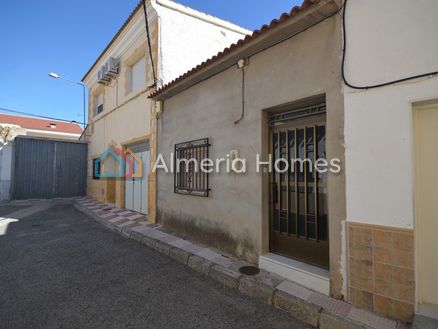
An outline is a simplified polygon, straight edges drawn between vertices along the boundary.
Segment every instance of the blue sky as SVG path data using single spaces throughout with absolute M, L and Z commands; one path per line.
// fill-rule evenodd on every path
M 80 86 L 49 78 L 47 74 L 52 71 L 74 80 L 80 80 L 137 4 L 139 0 L 80 0 L 70 1 L 48 0 L 26 0 L 22 1 L 0 1 L 0 61 L 1 65 L 0 76 L 0 108 L 8 108 L 26 112 L 71 120 L 82 121 L 82 91 Z M 296 0 L 177 0 L 180 3 L 251 29 L 256 29 L 302 2 Z

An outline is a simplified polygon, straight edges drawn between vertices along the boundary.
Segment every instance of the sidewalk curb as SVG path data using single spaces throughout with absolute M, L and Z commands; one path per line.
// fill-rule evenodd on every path
M 322 308 L 314 304 L 311 304 L 295 296 L 289 294 L 282 291 L 277 290 L 274 294 L 273 301 L 273 305 L 277 308 L 285 311 L 290 314 L 294 317 L 300 320 L 317 328 L 319 328 L 320 314 L 322 312 Z
M 290 314 L 295 318 L 305 323 L 321 329 L 390 329 L 409 328 L 405 323 L 392 320 L 348 305 L 357 313 L 368 315 L 369 318 L 362 319 L 363 322 L 353 319 L 341 309 L 337 303 L 348 304 L 320 294 L 292 282 L 282 279 L 280 283 L 266 282 L 260 277 L 246 276 L 241 274 L 237 271 L 223 265 L 213 259 L 208 259 L 200 254 L 193 253 L 176 246 L 166 240 L 167 234 L 155 228 L 147 229 L 144 234 L 126 227 L 122 228 L 113 223 L 101 218 L 97 214 L 76 202 L 73 207 L 101 223 L 106 227 L 124 237 L 138 242 L 189 267 L 193 270 L 204 275 L 208 276 L 224 285 L 238 290 L 248 296 L 262 302 L 276 307 Z M 293 288 L 279 290 L 283 283 Z
M 261 283 L 254 279 L 250 277 L 242 276 L 239 281 L 239 290 L 243 293 L 247 295 L 264 303 L 272 305 L 274 300 L 274 295 L 277 290 L 273 287 Z

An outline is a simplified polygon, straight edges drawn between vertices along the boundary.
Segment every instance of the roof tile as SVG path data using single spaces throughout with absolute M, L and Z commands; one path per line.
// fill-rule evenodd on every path
M 196 73 L 202 69 L 212 64 L 233 51 L 239 48 L 263 34 L 292 18 L 301 12 L 306 10 L 314 4 L 320 3 L 320 0 L 304 0 L 301 6 L 294 6 L 290 12 L 291 13 L 283 13 L 279 19 L 273 19 L 269 25 L 264 24 L 259 30 L 256 30 L 250 35 L 245 36 L 245 38 L 239 40 L 210 58 L 178 77 L 173 80 L 150 94 L 148 98 L 153 98 L 159 95 L 181 81 Z
M 55 120 L 44 119 L 6 114 L 0 114 L 0 124 L 6 124 L 17 125 L 23 128 L 39 130 L 58 132 L 77 134 L 81 134 L 83 130 L 77 123 L 71 122 L 67 122 Z M 55 126 L 52 125 L 55 124 Z

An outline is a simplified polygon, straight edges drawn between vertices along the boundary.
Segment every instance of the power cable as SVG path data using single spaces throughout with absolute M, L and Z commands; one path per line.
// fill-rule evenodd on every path
M 70 122 L 78 123 L 74 120 L 70 120 L 62 119 L 46 116 L 29 113 L 15 110 L 3 108 L 0 107 L 0 111 L 3 111 L 13 113 L 30 116 L 44 119 L 60 121 L 72 123 Z
M 408 77 L 392 81 L 382 83 L 373 85 L 363 86 L 358 86 L 350 83 L 346 77 L 345 68 L 347 42 L 346 25 L 346 12 L 347 4 L 348 0 L 344 0 L 343 10 L 342 17 L 343 39 L 342 63 L 342 77 L 345 84 L 349 87 L 353 89 L 362 90 L 373 89 L 391 85 L 400 83 L 405 82 L 411 80 L 438 75 L 438 71 L 431 72 Z
M 145 0 L 142 0 L 144 13 L 145 19 L 146 30 L 148 47 L 149 49 L 149 55 L 151 63 L 153 76 L 154 81 L 154 85 L 156 82 L 156 76 L 153 58 L 152 51 L 151 41 L 150 36 L 149 26 L 147 13 L 146 2 Z

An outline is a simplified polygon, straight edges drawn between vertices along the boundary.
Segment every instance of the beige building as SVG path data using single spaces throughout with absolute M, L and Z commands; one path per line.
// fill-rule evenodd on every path
M 333 0 L 323 0 L 313 4 L 309 1 L 241 41 L 154 93 L 152 97 L 163 105 L 158 121 L 158 151 L 169 164 L 173 151 L 175 159 L 208 157 L 215 161 L 221 158 L 246 158 L 246 173 L 239 173 L 237 169 L 228 173 L 225 163 L 220 171 L 207 174 L 189 169 L 187 173 L 168 173 L 158 168 L 158 220 L 165 226 L 187 237 L 195 239 L 259 264 L 263 268 L 324 293 L 337 297 L 346 296 L 345 242 L 345 172 L 312 173 L 307 169 L 301 174 L 277 174 L 257 170 L 257 157 L 267 162 L 271 153 L 273 162 L 282 154 L 339 160 L 339 166 L 344 167 L 344 149 L 343 134 L 344 112 L 340 66 L 342 44 L 341 21 L 337 14 L 341 3 Z
M 118 207 L 125 208 L 147 214 L 150 220 L 155 220 L 155 175 L 150 172 L 150 159 L 156 158 L 156 109 L 148 98 L 148 93 L 164 83 L 169 82 L 191 67 L 204 60 L 216 52 L 247 34 L 247 30 L 230 23 L 167 0 L 148 0 L 144 11 L 142 3 L 138 5 L 84 77 L 82 81 L 89 87 L 89 123 L 85 137 L 89 144 L 88 173 L 88 194 L 100 201 L 115 203 Z M 133 160 L 135 173 L 141 169 L 141 177 L 133 178 L 102 178 L 99 174 L 111 172 L 119 172 L 120 167 L 113 158 L 98 160 L 108 147 L 130 150 L 129 157 Z M 147 15 L 149 38 L 146 30 L 145 11 Z
M 163 107 L 158 122 L 158 150 L 167 162 L 189 159 L 246 159 L 246 172 L 241 174 L 242 164 L 227 172 L 226 163 L 218 173 L 214 162 L 212 173 L 196 172 L 192 165 L 170 174 L 158 168 L 158 219 L 163 225 L 184 235 L 259 264 L 263 268 L 313 289 L 347 301 L 365 309 L 408 322 L 417 314 L 438 319 L 438 259 L 435 254 L 437 223 L 436 209 L 436 140 L 438 123 L 437 62 L 438 48 L 431 33 L 438 28 L 435 12 L 438 8 L 437 1 L 426 0 L 414 8 L 410 0 L 360 1 L 304 1 L 303 6 L 271 23 L 160 89 L 151 96 Z M 341 171 L 311 172 L 307 163 L 300 172 L 281 171 L 297 159 L 337 160 Z M 263 161 L 287 159 L 271 172 L 257 171 L 257 154 Z M 344 18 L 338 11 L 345 5 Z
M 238 256 L 302 285 L 374 312 L 409 322 L 415 314 L 438 318 L 437 259 L 434 254 L 437 226 L 434 191 L 438 177 L 433 165 L 438 157 L 435 147 L 438 122 L 436 63 L 438 48 L 426 36 L 437 29 L 436 1 L 428 0 L 413 9 L 409 0 L 368 1 L 308 0 L 297 8 L 205 60 L 215 47 L 205 42 L 185 41 L 190 47 L 177 43 L 181 36 L 166 28 L 166 17 L 177 10 L 170 26 L 175 27 L 175 17 L 185 17 L 187 8 L 159 1 L 150 3 L 152 44 L 159 84 L 154 85 L 144 36 L 136 43 L 122 40 L 131 34 L 121 31 L 84 80 L 91 88 L 90 107 L 90 126 L 89 193 L 97 199 L 130 208 L 127 201 L 149 202 L 138 211 L 147 213 L 165 227 L 181 235 Z M 140 158 L 153 159 L 146 171 L 159 162 L 161 168 L 145 177 L 146 198 L 135 199 L 140 180 L 92 180 L 92 163 L 110 145 L 132 148 Z M 120 72 L 105 87 L 97 83 L 98 69 L 111 57 L 120 59 Z M 202 16 L 212 28 L 211 34 L 220 39 L 226 26 L 236 39 L 246 32 L 207 16 Z M 212 159 L 212 172 L 196 171 L 193 163 L 184 168 L 184 161 L 194 158 L 198 161 Z M 138 63 L 144 57 L 146 81 L 138 91 L 131 91 L 136 83 Z M 133 19 L 142 17 L 138 7 L 122 31 L 130 30 Z M 326 160 L 327 171 L 317 171 L 315 165 L 320 160 Z M 236 167 L 228 166 L 234 159 L 246 159 Z M 305 158 L 314 162 L 296 163 L 291 160 Z M 373 17 L 375 24 L 371 26 L 362 17 Z M 124 48 L 115 43 L 137 45 Z M 202 52 L 205 45 L 212 46 L 207 52 Z

